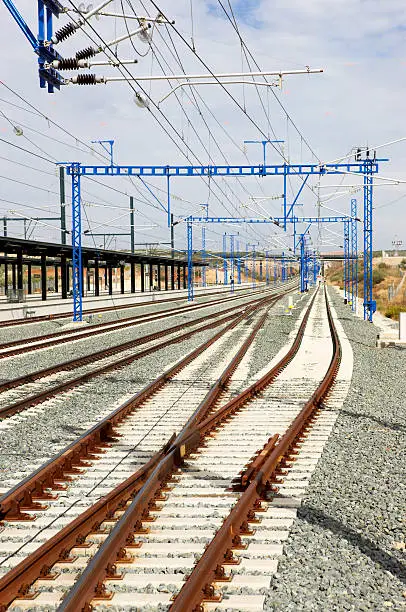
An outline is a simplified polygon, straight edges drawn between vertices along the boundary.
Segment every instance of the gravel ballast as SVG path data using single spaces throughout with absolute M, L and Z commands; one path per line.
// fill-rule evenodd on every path
M 134 307 L 127 308 L 120 307 L 120 301 L 117 302 L 117 308 L 113 310 L 96 313 L 84 314 L 82 319 L 92 326 L 96 326 L 100 323 L 120 321 L 125 318 L 134 317 L 141 315 L 158 313 L 166 309 L 181 307 L 187 304 L 186 297 L 178 296 L 172 299 L 164 292 L 156 293 L 156 300 L 166 300 L 160 303 L 148 302 L 143 305 L 135 304 Z M 56 317 L 48 321 L 42 321 L 34 323 L 0 328 L 0 342 L 6 342 L 28 338 L 32 338 L 47 334 L 57 333 L 63 330 L 64 326 L 68 325 L 71 320 L 71 316 L 65 317 Z M 212 302 L 221 299 L 222 295 L 218 293 L 213 295 L 198 294 L 196 298 L 196 303 L 200 304 Z M 236 295 L 243 297 L 253 290 L 250 287 L 249 289 L 236 292 Z M 226 298 L 232 295 L 228 292 L 223 295 Z M 70 302 L 67 306 L 67 311 L 73 306 Z
M 113 406 L 114 402 L 122 403 L 121 398 L 128 394 L 137 392 L 176 361 L 213 335 L 222 327 L 198 333 L 187 341 L 173 345 L 169 349 L 162 349 L 121 369 L 94 380 L 45 403 L 46 410 L 26 416 L 24 412 L 13 418 L 13 427 L 1 432 L 2 440 L 0 455 L 0 471 L 3 475 L 3 487 L 9 476 L 18 469 L 24 471 L 37 461 L 41 462 L 57 452 L 83 432 L 80 422 L 99 419 L 100 406 Z M 262 367 L 265 359 L 271 360 L 281 347 L 285 344 L 287 336 L 294 326 L 297 314 L 292 316 L 282 315 L 283 310 L 280 302 L 270 310 L 270 316 L 265 326 L 266 334 L 260 332 L 255 343 L 256 371 Z M 220 351 L 231 350 L 236 344 L 236 339 L 241 333 L 241 328 L 236 330 Z M 287 305 L 287 298 L 283 298 L 283 305 Z
M 351 387 L 321 458 L 313 475 L 280 561 L 278 571 L 266 596 L 265 610 L 300 610 L 323 611 L 406 609 L 405 517 L 406 503 L 406 477 L 405 462 L 406 440 L 406 349 L 396 348 L 377 349 L 375 344 L 378 331 L 376 327 L 353 316 L 349 306 L 344 306 L 336 291 L 330 288 L 329 293 L 354 351 L 354 369 Z
M 250 302 L 249 298 L 241 296 L 241 298 L 232 302 L 226 302 L 223 309 L 220 305 L 209 306 L 199 310 L 191 311 L 136 325 L 100 334 L 86 338 L 74 340 L 58 345 L 1 360 L 1 369 L 0 380 L 4 381 L 28 374 L 34 371 L 62 363 L 68 359 L 86 356 L 98 351 L 140 338 L 151 333 L 168 329 L 178 324 L 188 322 L 197 319 L 201 319 L 210 314 L 216 313 L 220 315 L 223 310 Z M 198 324 L 203 325 L 204 321 Z

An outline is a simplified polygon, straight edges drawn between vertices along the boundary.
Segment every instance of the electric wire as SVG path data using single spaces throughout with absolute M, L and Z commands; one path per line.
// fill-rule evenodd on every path
M 99 32 L 95 29 L 93 25 L 88 22 L 86 23 L 92 31 L 100 40 L 104 46 L 104 54 L 108 57 L 107 49 L 113 54 L 118 63 L 117 68 L 127 83 L 136 94 L 137 92 L 132 81 L 136 81 L 136 79 L 128 69 L 114 53 Z M 177 136 L 177 137 L 181 139 L 181 135 L 158 106 L 148 95 L 143 86 L 138 83 L 138 86 L 151 102 L 163 119 L 169 126 Z M 148 108 L 149 111 L 160 126 L 180 152 L 184 156 L 188 159 L 182 148 L 175 139 L 168 131 L 162 123 L 162 121 Z M 203 164 L 192 150 L 188 144 L 182 141 L 186 148 L 201 165 Z M 78 10 L 73 1 L 69 0 L 74 9 Z M 86 31 L 86 35 L 96 44 L 92 37 Z M 162 10 L 158 9 L 159 13 L 162 14 Z M 129 75 L 131 81 L 125 74 Z

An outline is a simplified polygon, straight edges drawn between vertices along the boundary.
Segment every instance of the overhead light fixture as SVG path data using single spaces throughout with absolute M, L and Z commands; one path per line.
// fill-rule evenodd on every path
M 139 19 L 139 24 L 141 28 L 140 30 L 137 34 L 138 39 L 145 44 L 149 45 L 152 39 L 152 29 L 150 32 L 151 24 L 149 23 L 144 19 Z
M 134 96 L 134 101 L 137 106 L 141 108 L 146 108 L 148 109 L 150 105 L 150 102 L 148 98 L 139 92 L 136 92 Z

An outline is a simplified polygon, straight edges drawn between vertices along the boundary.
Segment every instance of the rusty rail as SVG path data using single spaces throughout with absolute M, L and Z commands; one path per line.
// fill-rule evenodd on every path
M 181 301 L 185 299 L 185 296 L 180 295 L 180 296 L 157 300 L 140 302 L 138 303 L 109 306 L 101 308 L 84 309 L 82 313 L 89 314 L 121 310 L 133 308 L 149 306 L 156 304 L 168 302 Z M 71 311 L 60 313 L 56 316 L 51 314 L 34 317 L 27 319 L 19 319 L 3 321 L 0 321 L 0 328 L 5 327 L 10 327 L 25 324 L 50 321 L 61 318 L 69 318 L 73 315 Z M 224 292 L 218 291 L 210 291 L 196 297 L 205 297 L 211 295 L 224 295 Z M 244 291 L 244 288 L 240 289 L 235 288 L 236 291 Z M 36 302 L 31 302 L 34 307 Z M 246 295 L 251 295 L 251 293 L 247 293 Z M 105 298 L 111 297 L 106 295 Z
M 205 601 L 218 601 L 218 597 L 214 591 L 211 583 L 227 579 L 223 565 L 233 561 L 233 548 L 239 547 L 241 535 L 251 535 L 249 524 L 255 516 L 255 510 L 261 508 L 261 499 L 276 476 L 276 472 L 281 463 L 287 459 L 299 442 L 311 418 L 320 407 L 335 380 L 341 360 L 341 347 L 326 294 L 326 304 L 333 345 L 333 355 L 328 370 L 321 383 L 275 447 L 271 449 L 256 475 L 239 499 L 205 551 L 176 597 L 170 609 L 171 612 L 198 612 L 202 610 L 201 604 Z
M 105 327 L 111 326 L 111 331 L 114 331 L 150 322 L 158 321 L 168 316 L 173 316 L 218 305 L 227 302 L 243 299 L 246 296 L 236 296 L 201 304 L 196 304 L 189 306 L 179 306 L 154 313 L 149 316 L 145 314 L 126 318 L 116 321 L 109 321 L 98 324 L 86 329 L 73 329 L 60 331 L 31 338 L 27 338 L 3 343 L 0 348 L 5 349 L 10 348 L 10 351 L 0 352 L 0 359 L 44 348 L 69 342 L 77 337 L 78 340 L 85 339 L 105 332 Z M 42 344 L 36 345 L 37 342 Z
M 76 545 L 83 544 L 84 538 L 93 533 L 103 533 L 100 529 L 101 523 L 107 519 L 112 520 L 116 511 L 125 506 L 135 493 L 139 491 L 155 467 L 164 456 L 167 445 L 171 443 L 171 438 L 162 450 L 157 453 L 128 479 L 102 498 L 35 551 L 4 576 L 0 581 L 0 610 L 7 609 L 11 602 L 25 592 L 27 586 L 40 577 L 46 577 L 51 578 L 53 574 L 51 569 L 54 564 L 70 557 L 66 553 Z
M 223 329 L 195 349 L 111 413 L 104 419 L 83 434 L 74 442 L 20 483 L 6 494 L 0 497 L 0 519 L 13 520 L 29 520 L 29 516 L 24 514 L 24 509 L 41 509 L 41 504 L 36 504 L 36 500 L 45 500 L 49 497 L 45 490 L 55 488 L 55 483 L 63 478 L 63 473 L 79 467 L 81 463 L 96 453 L 98 448 L 109 442 L 110 438 L 114 437 L 113 427 L 119 423 L 148 399 L 151 395 L 155 393 L 171 378 L 192 361 L 204 350 L 237 325 L 241 320 L 250 315 L 257 306 L 254 305 L 244 313 L 236 317 Z
M 134 533 L 134 525 L 140 529 L 142 519 L 146 517 L 151 506 L 151 490 L 155 494 L 163 485 L 183 455 L 181 446 L 176 440 L 181 441 L 191 427 L 208 413 L 215 404 L 220 394 L 225 388 L 235 369 L 265 321 L 271 304 L 260 318 L 249 336 L 242 345 L 237 354 L 190 418 L 179 436 L 171 438 L 160 453 L 156 454 L 133 476 L 117 487 L 36 551 L 0 580 L 0 604 L 7 606 L 21 593 L 21 587 L 23 583 L 25 588 L 41 575 L 49 575 L 53 564 L 71 548 L 89 534 L 95 523 L 100 523 L 108 510 L 110 517 L 118 507 L 124 507 L 132 495 L 139 491 L 140 499 L 136 502 L 142 509 L 135 523 L 131 517 L 131 533 Z M 204 343 L 142 391 L 109 416 L 104 425 L 99 424 L 90 431 L 96 433 L 96 448 L 102 439 L 101 433 L 104 426 L 108 426 L 109 435 L 113 434 L 112 425 L 124 418 L 124 413 L 134 409 L 133 402 L 138 405 L 164 384 L 172 376 L 217 339 L 272 299 L 272 303 L 278 299 L 268 297 L 253 306 L 208 341 Z M 27 488 L 37 487 L 34 475 L 10 492 L 8 499 L 0 498 L 0 508 L 13 510 L 15 501 L 26 495 Z M 61 461 L 67 457 L 72 466 L 71 456 L 75 453 L 77 442 L 59 455 Z M 46 470 L 52 469 L 50 461 L 43 468 L 37 471 L 36 478 L 43 478 Z M 81 442 L 86 448 L 90 432 L 81 437 Z M 127 534 L 123 541 L 126 547 L 130 546 L 133 538 L 128 539 L 128 527 Z M 110 571 L 112 565 L 98 568 L 98 572 Z M 114 544 L 118 541 L 114 535 Z
M 195 429 L 191 434 L 189 426 L 181 431 L 164 457 L 159 463 L 145 484 L 95 555 L 74 586 L 67 595 L 59 608 L 59 612 L 76 612 L 80 610 L 91 610 L 90 602 L 97 592 L 97 598 L 109 598 L 109 594 L 103 590 L 103 581 L 108 575 L 106 568 L 111 567 L 117 561 L 125 548 L 126 539 L 131 535 L 133 525 L 142 521 L 142 516 L 148 516 L 149 509 L 156 499 L 160 499 L 165 485 L 175 469 L 182 464 L 182 460 L 191 452 L 195 451 L 203 440 L 205 435 L 224 420 L 223 408 L 219 410 L 207 419 L 208 407 L 203 404 L 199 408 L 199 415 L 192 416 L 188 423 Z M 302 337 L 315 297 L 314 296 L 307 310 L 299 331 Z M 242 400 L 241 406 L 247 402 L 247 396 L 244 392 L 227 404 L 234 403 L 240 396 Z M 292 359 L 299 345 L 296 340 L 289 352 Z M 287 362 L 285 358 L 283 362 L 285 367 Z M 187 608 L 183 608 L 182 612 L 186 612 Z M 206 423 L 210 421 L 210 428 Z
M 184 328 L 190 327 L 208 319 L 215 319 L 215 321 L 170 339 L 159 345 L 155 345 L 126 357 L 105 365 L 66 381 L 24 398 L 7 406 L 0 407 L 0 419 L 8 417 L 58 394 L 83 383 L 99 375 L 122 367 L 165 347 L 181 342 L 200 332 L 220 325 L 238 316 L 238 311 L 218 319 L 220 313 L 214 313 L 170 328 L 162 331 L 153 333 L 117 346 L 102 350 L 98 353 L 65 362 L 4 383 L 4 390 L 0 385 L 0 391 L 13 388 L 32 381 L 66 369 L 67 370 L 82 366 L 132 348 L 177 332 Z M 231 307 L 220 314 L 236 310 L 237 307 Z M 273 297 L 261 298 L 268 300 L 279 299 Z M 253 303 L 257 303 L 261 300 L 257 300 Z

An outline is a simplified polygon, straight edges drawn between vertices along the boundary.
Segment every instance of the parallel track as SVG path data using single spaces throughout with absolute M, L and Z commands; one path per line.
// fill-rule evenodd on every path
M 300 383 L 289 389 L 288 369 L 295 371 L 308 348 L 299 352 L 310 320 L 314 330 L 313 357 L 318 354 L 318 334 L 323 332 L 323 297 L 316 292 L 307 310 L 291 348 L 278 363 L 241 393 L 217 407 L 234 371 L 252 341 L 249 336 L 178 434 L 173 436 L 128 478 L 61 530 L 0 580 L 0 600 L 5 610 L 34 596 L 29 609 L 36 610 L 53 599 L 58 610 L 65 612 L 91 611 L 106 600 L 123 611 L 136 604 L 137 608 L 164 606 L 172 612 L 199 612 L 206 601 L 214 608 L 222 599 L 217 586 L 224 584 L 222 591 L 231 593 L 230 601 L 224 601 L 225 608 L 238 609 L 238 596 L 233 595 L 233 590 L 249 584 L 252 590 L 263 588 L 258 570 L 256 535 L 253 526 L 260 521 L 258 513 L 264 516 L 270 500 L 278 491 L 275 485 L 298 453 L 301 444 L 313 425 L 323 418 L 321 407 L 335 380 L 341 357 L 340 343 L 326 296 L 325 305 L 331 342 L 331 357 L 323 380 L 311 383 L 311 370 L 308 384 Z M 31 481 L 31 490 L 20 490 L 0 499 L 0 506 L 6 519 L 16 511 L 24 514 L 24 499 L 35 504 L 36 495 L 43 502 L 60 481 L 60 475 L 78 468 L 107 442 L 114 443 L 117 423 L 110 419 L 90 444 L 84 440 L 85 454 L 75 456 L 52 478 L 45 479 L 40 486 Z M 291 397 L 284 408 L 279 408 L 288 388 Z M 272 437 L 261 447 L 268 429 L 275 428 Z M 252 594 L 251 603 L 260 605 L 261 597 Z M 143 410 L 145 397 L 138 397 L 138 409 Z M 257 332 L 265 319 L 258 319 L 253 334 Z M 59 579 L 56 572 L 71 569 Z M 186 572 L 190 577 L 182 584 L 181 577 Z M 143 391 L 148 394 L 156 392 L 152 387 Z M 74 578 L 76 571 L 82 571 L 79 579 Z M 171 591 L 178 594 L 171 603 Z M 190 513 L 193 525 L 186 523 Z M 66 590 L 66 595 L 61 602 L 61 593 Z M 258 451 L 250 461 L 252 450 Z M 33 590 L 29 586 L 38 578 Z M 238 466 L 244 468 L 238 477 Z M 257 568 L 251 576 L 250 567 Z M 168 585 L 161 591 L 157 586 Z
M 113 332 L 150 322 L 159 321 L 166 318 L 220 305 L 232 301 L 244 299 L 246 296 L 249 300 L 253 295 L 257 295 L 264 291 L 255 291 L 243 296 L 235 296 L 213 301 L 208 303 L 178 306 L 151 314 L 146 314 L 124 318 L 117 321 L 110 321 L 97 324 L 87 328 L 62 330 L 39 336 L 26 338 L 2 343 L 0 349 L 0 359 L 7 358 L 32 351 L 36 351 L 42 349 L 78 340 L 86 339 L 101 334 L 113 331 Z
M 117 304 L 113 306 L 101 307 L 88 309 L 84 308 L 83 313 L 85 315 L 106 312 L 118 311 L 140 307 L 145 307 L 166 302 L 181 301 L 185 299 L 184 296 L 174 296 L 164 299 L 121 305 Z M 71 310 L 54 315 L 45 315 L 23 319 L 0 321 L 0 328 L 4 328 L 11 327 L 33 323 L 44 322 L 48 322 L 57 319 L 69 318 L 73 315 Z M 219 291 L 208 291 L 198 296 L 199 297 L 204 297 L 214 295 L 223 295 L 226 293 Z M 241 293 L 246 289 L 240 289 Z M 35 306 L 35 302 L 32 302 L 32 306 Z M 106 299 L 112 296 L 105 296 Z
M 242 308 L 248 309 L 252 307 L 238 305 L 188 322 L 179 324 L 167 329 L 144 336 L 88 355 L 51 366 L 0 384 L 0 392 L 6 393 L 0 399 L 8 401 L 11 389 L 16 389 L 17 395 L 13 391 L 13 400 L 11 404 L 0 406 L 0 419 L 9 417 L 19 412 L 84 383 L 100 375 L 125 366 L 136 360 L 176 343 L 181 342 L 202 331 L 219 326 L 239 317 Z M 42 389 L 33 394 L 31 386 L 34 381 L 45 379 L 42 385 Z M 250 303 L 255 304 L 270 300 L 274 302 L 281 298 L 272 295 L 265 298 L 258 298 Z M 84 367 L 84 372 L 72 377 L 65 374 Z M 56 384 L 53 376 L 56 372 L 63 380 Z M 100 361 L 105 362 L 95 368 L 86 367 Z M 197 325 L 196 329 L 180 333 L 183 329 Z M 136 352 L 132 349 L 145 345 L 144 349 Z M 119 353 L 125 354 L 118 359 L 112 358 Z M 46 381 L 46 377 L 52 377 L 50 382 Z
M 0 499 L 0 515 L 6 521 L 23 520 L 28 518 L 29 508 L 39 510 L 40 500 L 45 501 L 52 498 L 51 490 L 60 488 L 62 479 L 84 467 L 95 459 L 95 455 L 107 444 L 114 444 L 117 433 L 132 417 L 134 411 L 146 410 L 145 403 L 152 400 L 156 394 L 162 393 L 166 384 L 183 369 L 193 366 L 192 362 L 202 358 L 202 352 L 240 324 L 249 321 L 254 316 L 257 320 L 255 326 L 246 338 L 226 369 L 220 376 L 205 398 L 204 407 L 199 405 L 189 420 L 191 424 L 205 416 L 216 403 L 224 392 L 233 373 L 264 322 L 269 308 L 268 299 L 255 305 L 235 319 L 225 328 L 174 366 L 118 410 L 83 436 L 73 445 L 63 451 L 58 457 Z M 152 465 L 164 456 L 166 449 L 159 451 L 159 444 L 147 465 Z M 183 407 L 177 427 L 182 424 L 187 413 Z M 197 403 L 195 387 L 188 399 L 189 404 L 192 396 Z M 203 399 L 207 392 L 207 387 L 200 391 Z M 266 311 L 259 317 L 258 313 L 266 307 Z M 136 421 L 141 418 L 141 414 L 135 414 Z M 139 486 L 139 479 L 135 478 L 135 485 Z M 94 525 L 93 512 L 90 525 Z M 145 469 L 141 462 L 141 472 Z

